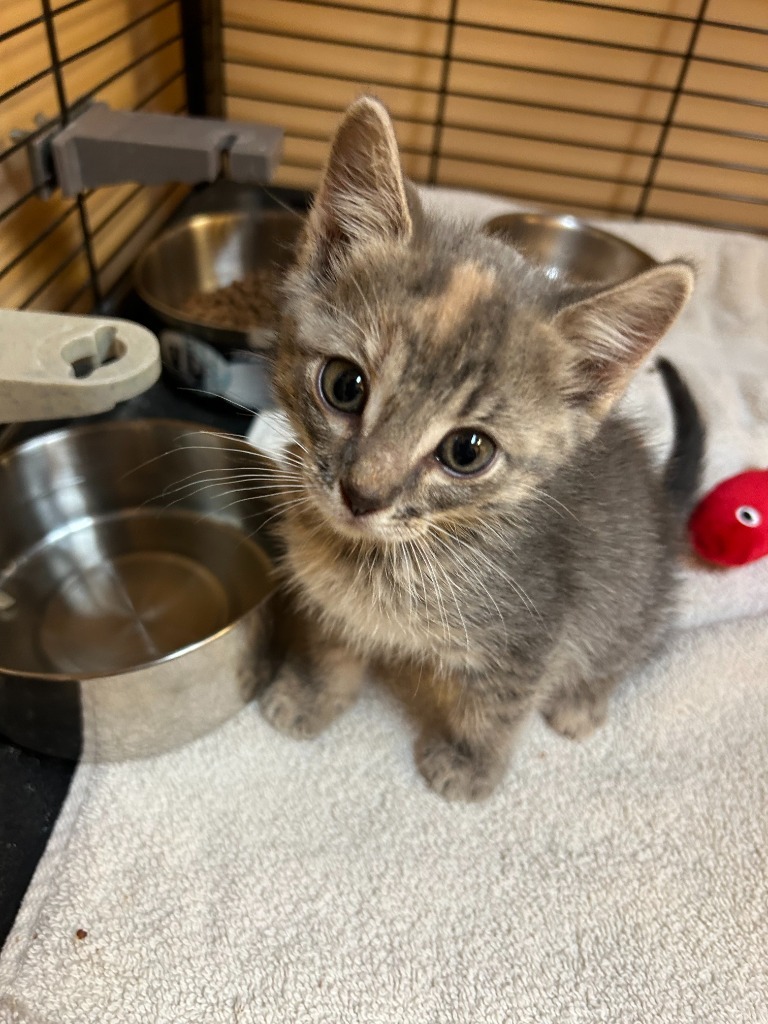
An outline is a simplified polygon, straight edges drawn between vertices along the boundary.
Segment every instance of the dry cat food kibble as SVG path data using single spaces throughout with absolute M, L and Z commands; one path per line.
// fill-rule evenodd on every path
M 249 272 L 240 280 L 207 293 L 194 293 L 183 303 L 182 311 L 189 319 L 230 329 L 243 330 L 253 327 L 273 324 L 276 318 L 276 273 L 271 267 Z

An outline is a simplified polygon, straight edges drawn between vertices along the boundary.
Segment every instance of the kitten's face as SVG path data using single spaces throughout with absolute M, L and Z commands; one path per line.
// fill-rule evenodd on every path
M 304 448 L 305 471 L 314 505 L 325 519 L 346 536 L 396 541 L 419 535 L 434 526 L 470 524 L 496 511 L 510 511 L 524 502 L 570 450 L 584 423 L 560 395 L 550 333 L 537 308 L 518 294 L 522 290 L 499 268 L 464 253 L 457 256 L 434 237 L 412 245 L 395 245 L 351 262 L 344 274 L 309 284 L 301 270 L 292 278 L 286 330 L 278 362 L 277 386 Z
M 592 436 L 626 385 L 631 372 L 662 335 L 684 304 L 692 286 L 692 273 L 683 263 L 660 266 L 617 288 L 593 294 L 558 294 L 549 280 L 502 243 L 468 229 L 424 217 L 413 197 L 407 196 L 392 126 L 383 106 L 365 98 L 351 107 L 336 134 L 295 267 L 286 281 L 284 320 L 276 358 L 275 387 L 300 439 L 305 480 L 313 507 L 334 529 L 350 538 L 397 542 L 448 526 L 453 530 L 490 520 L 500 513 L 514 517 L 579 443 Z

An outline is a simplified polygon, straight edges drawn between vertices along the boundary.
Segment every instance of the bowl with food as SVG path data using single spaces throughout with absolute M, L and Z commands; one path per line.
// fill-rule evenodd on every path
M 200 213 L 174 223 L 157 236 L 137 261 L 134 271 L 135 287 L 140 297 L 168 325 L 222 349 L 246 348 L 258 351 L 268 349 L 274 337 L 280 277 L 293 258 L 295 244 L 303 224 L 303 215 L 286 210 L 267 210 L 259 212 L 233 211 Z

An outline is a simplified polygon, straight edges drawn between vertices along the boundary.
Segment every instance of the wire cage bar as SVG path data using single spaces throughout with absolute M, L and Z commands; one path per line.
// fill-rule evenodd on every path
M 348 101 L 361 91 L 372 90 L 388 102 L 397 122 L 409 172 L 417 181 L 480 188 L 538 204 L 600 216 L 667 218 L 758 232 L 768 231 L 768 7 L 757 0 L 638 0 L 634 4 L 583 0 L 373 0 L 264 0 L 256 5 L 243 0 L 221 0 L 225 103 L 231 116 L 280 120 L 287 128 L 286 161 L 280 177 L 285 183 L 313 187 L 333 123 Z
M 0 11 L 0 304 L 22 308 L 93 309 L 183 197 L 184 188 L 124 185 L 69 199 L 40 200 L 28 173 L 23 141 L 10 133 L 17 127 L 41 134 L 88 96 L 118 108 L 206 114 L 277 124 L 286 131 L 283 161 L 275 184 L 310 190 L 315 186 L 338 117 L 354 96 L 371 91 L 387 102 L 395 120 L 407 173 L 418 182 L 482 190 L 593 218 L 669 219 L 765 234 L 768 230 L 768 4 L 763 0 L 258 0 L 15 0 Z
M 187 110 L 182 10 L 178 0 L 16 0 L 0 9 L 0 65 L 5 69 L 0 96 L 0 306 L 85 312 L 96 308 L 183 196 L 184 190 L 174 186 L 153 188 L 128 185 L 80 195 L 74 200 L 39 198 L 27 165 L 26 140 L 16 133 L 21 129 L 38 136 L 57 123 L 67 124 L 73 110 L 87 96 L 123 109 L 145 109 L 178 113 Z

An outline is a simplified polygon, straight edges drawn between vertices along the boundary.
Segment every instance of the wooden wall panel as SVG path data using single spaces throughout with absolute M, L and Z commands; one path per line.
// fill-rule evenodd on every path
M 594 182 L 570 176 L 510 167 L 504 164 L 480 164 L 472 160 L 461 161 L 445 156 L 441 161 L 441 183 L 450 186 L 476 189 L 500 195 L 523 196 L 535 203 L 568 210 L 589 210 L 593 213 L 630 216 L 641 194 L 638 186 L 621 186 L 611 182 Z
M 761 206 L 768 197 L 768 2 L 759 0 L 667 0 L 456 0 L 421 0 L 222 0 L 225 96 L 231 116 L 262 119 L 287 127 L 285 158 L 276 179 L 285 185 L 315 186 L 333 129 L 344 107 L 362 91 L 373 91 L 391 105 L 409 170 L 419 181 L 485 189 L 554 208 L 599 214 L 665 216 L 763 231 L 765 218 Z
M 494 27 L 517 33 L 535 34 L 542 37 L 557 35 L 572 40 L 582 40 L 593 46 L 598 43 L 609 44 L 622 50 L 628 47 L 652 49 L 662 48 L 672 52 L 684 52 L 689 40 L 691 31 L 690 23 L 650 14 L 627 13 L 632 5 L 627 3 L 625 11 L 608 4 L 596 8 L 548 0 L 474 0 L 459 0 L 458 21 Z
M 708 18 L 715 22 L 723 22 L 768 31 L 768 6 L 764 0 L 721 0 L 710 0 L 707 10 Z
M 546 109 L 573 112 L 598 110 L 603 117 L 648 118 L 662 121 L 670 104 L 666 89 L 648 87 L 644 81 L 641 85 L 603 81 L 599 87 L 599 104 L 596 105 L 596 85 L 591 78 L 578 79 L 566 73 L 556 65 L 539 70 L 494 63 L 480 63 L 456 58 L 450 63 L 450 96 L 472 96 Z M 605 135 L 610 135 L 610 126 L 606 124 Z M 561 132 L 569 127 L 566 122 L 561 128 Z
M 278 0 L 223 0 L 224 83 L 227 116 L 278 124 L 286 129 L 284 156 L 275 183 L 291 187 L 313 187 L 327 150 L 327 141 L 345 106 L 362 92 L 373 92 L 388 104 L 395 119 L 408 173 L 419 179 L 428 177 L 434 140 L 434 125 L 439 115 L 440 89 L 444 68 L 442 57 L 448 34 L 447 17 L 450 6 L 448 0 L 421 0 L 417 4 L 399 0 L 356 2 L 345 0 L 327 9 L 324 4 Z
M 18 89 L 25 83 L 30 82 L 46 74 L 50 68 L 50 58 L 45 28 L 41 22 L 36 22 L 25 28 L 21 22 L 20 31 L 13 32 L 12 26 L 7 30 L 14 33 L 4 39 L 0 38 L 0 66 L 3 70 L 0 89 L 0 96 Z
M 2 226 L 2 246 L 0 254 L 3 270 L 0 276 L 0 307 L 19 308 L 26 306 L 28 302 L 64 262 L 81 249 L 82 241 L 75 205 L 70 201 L 63 201 L 50 205 L 40 200 L 32 199 L 5 220 Z
M 768 8 L 767 0 L 709 0 L 704 17 L 702 0 L 376 0 L 220 0 L 225 106 L 230 117 L 279 124 L 287 131 L 278 184 L 312 189 L 327 153 L 328 140 L 345 106 L 361 92 L 376 92 L 393 110 L 407 173 L 416 180 L 481 189 L 576 213 L 664 217 L 768 231 Z M 39 131 L 62 114 L 41 0 L 7 0 L 0 11 L 0 303 L 38 308 L 86 308 L 128 268 L 146 239 L 185 193 L 175 186 L 144 189 L 132 184 L 98 191 L 75 200 L 37 198 L 15 129 Z M 185 110 L 180 0 L 52 0 L 53 26 L 66 105 L 90 96 L 120 109 Z
M 572 112 L 565 116 L 562 110 L 533 107 L 529 105 L 474 98 L 467 98 L 451 95 L 447 100 L 445 111 L 446 123 L 470 129 L 474 126 L 488 132 L 525 138 L 534 137 L 545 141 L 550 140 L 582 145 L 587 159 L 601 147 L 622 152 L 652 153 L 659 139 L 659 126 L 654 123 L 639 122 L 630 118 L 609 117 L 599 114 Z
M 388 6 L 381 3 L 370 11 L 334 4 L 329 11 L 323 4 L 297 2 L 291 0 L 222 0 L 224 24 L 259 32 L 266 31 L 300 39 L 315 39 L 346 43 L 350 45 L 403 52 L 421 52 L 438 56 L 443 53 L 447 36 L 447 23 L 443 20 L 428 20 L 423 17 L 404 16 L 393 13 L 379 13 Z M 429 9 L 444 10 L 443 0 L 435 4 L 426 3 L 418 5 L 418 13 L 424 15 Z
M 611 79 L 631 84 L 642 85 L 652 84 L 669 88 L 673 87 L 679 73 L 681 57 L 676 53 L 664 55 L 614 47 L 598 47 L 582 41 L 572 41 L 553 36 L 532 37 L 513 32 L 459 24 L 456 30 L 453 53 L 455 57 L 502 66 L 516 65 L 543 71 L 556 69 L 558 73 L 589 81 L 592 85 L 591 107 L 600 109 L 600 79 Z
M 53 0 L 52 26 L 56 52 L 51 50 L 41 0 L 13 0 L 0 6 L 0 63 L 4 92 L 0 88 L 0 305 L 19 308 L 88 310 L 126 271 L 148 239 L 185 193 L 181 188 L 146 189 L 131 185 L 99 190 L 75 200 L 64 200 L 58 193 L 48 200 L 36 197 L 23 146 L 9 134 L 15 129 L 39 130 L 39 119 L 50 124 L 63 116 L 54 76 L 57 61 L 66 111 L 83 98 L 105 101 L 115 109 L 142 109 L 178 112 L 186 108 L 179 0 Z
M 163 5 L 158 12 L 137 22 L 131 29 L 109 37 L 99 46 L 86 48 L 81 55 L 74 54 L 64 69 L 64 79 L 69 102 L 74 103 L 86 95 L 93 95 L 100 99 L 101 88 L 117 74 L 126 73 L 123 69 L 131 69 L 127 73 L 134 76 L 137 83 L 142 82 L 144 77 L 138 65 L 159 47 L 163 47 L 180 38 L 180 30 L 178 10 L 176 4 L 169 6 Z M 115 14 L 124 14 L 125 22 L 119 28 L 131 20 L 129 12 L 116 8 Z M 87 7 L 95 0 L 89 0 Z
M 164 223 L 187 192 L 185 187 L 172 185 L 137 188 L 121 202 L 94 232 L 94 257 L 99 270 L 99 281 L 102 292 L 107 293 L 130 268 L 137 257 Z
M 362 46 L 316 40 L 302 39 L 298 46 L 295 38 L 264 30 L 246 30 L 225 27 L 223 34 L 223 46 L 229 68 L 239 64 L 246 69 L 273 69 L 323 75 L 330 74 L 359 85 L 375 83 L 435 91 L 439 89 L 443 62 L 439 56 L 367 48 Z

